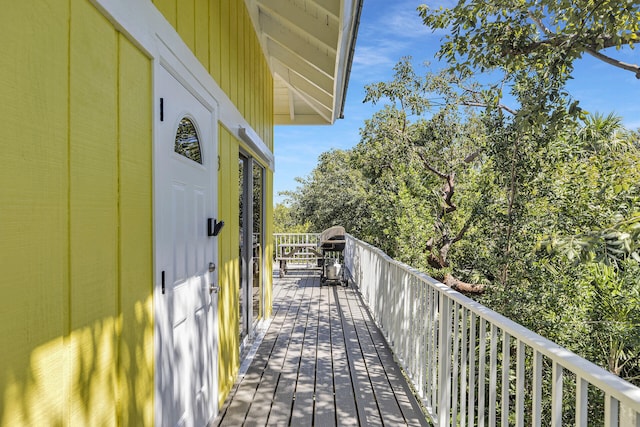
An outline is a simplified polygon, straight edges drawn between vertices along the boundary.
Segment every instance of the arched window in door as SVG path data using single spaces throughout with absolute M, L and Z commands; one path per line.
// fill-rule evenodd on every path
M 176 133 L 174 151 L 179 154 L 196 162 L 202 164 L 202 157 L 201 153 L 200 142 L 196 128 L 193 122 L 185 116 L 180 122 Z

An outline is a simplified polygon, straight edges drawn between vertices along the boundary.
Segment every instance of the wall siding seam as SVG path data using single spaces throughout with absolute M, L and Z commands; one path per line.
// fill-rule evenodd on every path
M 72 297 L 71 284 L 71 171 L 71 60 L 71 40 L 73 19 L 72 18 L 72 0 L 67 0 L 68 21 L 67 36 L 67 101 L 66 105 L 67 125 L 67 163 L 66 167 L 67 171 L 66 182 L 67 211 L 66 250 L 67 254 L 66 277 L 65 284 L 66 288 L 65 307 L 63 307 L 63 317 L 66 317 L 63 328 L 63 379 L 69 378 L 71 370 L 71 326 L 72 322 L 71 315 L 71 301 Z M 71 419 L 71 387 L 65 381 L 62 387 L 63 399 L 63 417 L 66 425 L 70 425 Z
M 119 328 L 117 320 L 123 318 L 122 301 L 122 284 L 123 280 L 122 261 L 122 209 L 121 205 L 122 195 L 122 171 L 121 164 L 122 160 L 121 156 L 122 136 L 121 106 L 122 100 L 121 91 L 122 59 L 121 34 L 116 31 L 117 36 L 116 41 L 116 56 L 117 60 L 116 69 L 116 109 L 115 113 L 116 129 L 116 190 L 116 217 L 117 239 L 116 269 L 117 273 L 116 278 L 117 282 L 116 287 L 116 318 L 115 327 Z M 121 355 L 123 334 L 122 336 L 122 330 L 116 329 L 116 338 L 115 349 L 116 359 L 115 368 L 116 382 L 115 386 L 116 390 L 115 394 L 116 406 L 116 420 L 122 420 L 122 387 L 120 374 L 122 366 L 122 359 Z

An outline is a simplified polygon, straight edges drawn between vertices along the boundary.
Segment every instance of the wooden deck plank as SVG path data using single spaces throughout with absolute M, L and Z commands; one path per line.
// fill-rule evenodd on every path
M 218 426 L 237 426 L 243 423 L 252 405 L 266 365 L 270 361 L 273 351 L 282 348 L 276 345 L 281 330 L 287 319 L 291 320 L 296 318 L 299 307 L 296 303 L 295 294 L 301 290 L 296 286 L 282 287 L 277 293 L 283 297 L 278 304 L 274 304 L 274 317 L 270 328 L 259 348 L 257 355 L 244 377 L 240 379 L 235 389 L 232 393 L 232 398 L 227 400 L 218 418 Z M 281 335 L 285 338 L 284 343 L 288 342 L 287 332 Z
M 331 338 L 333 373 L 333 378 L 335 393 L 336 415 L 337 423 L 342 425 L 347 424 L 358 425 L 357 409 L 347 354 L 345 339 L 342 324 L 342 317 L 338 303 L 337 295 L 337 289 L 333 287 L 328 287 L 329 291 L 331 327 Z
M 273 425 L 281 425 L 289 422 L 296 392 L 298 377 L 298 367 L 299 367 L 309 307 L 311 300 L 311 293 L 314 286 L 313 278 L 309 277 L 305 277 L 300 283 L 304 290 L 300 304 L 300 309 L 297 317 L 289 336 L 289 340 L 286 353 L 282 361 L 281 374 L 279 382 L 276 389 L 271 412 L 268 419 L 269 423 Z
M 328 287 L 320 288 L 317 351 L 317 366 L 315 380 L 315 392 L 314 423 L 321 426 L 332 427 L 336 425 L 336 405 L 335 398 L 332 345 L 331 339 L 330 298 L 330 290 Z
M 379 330 L 375 325 L 356 290 L 339 286 L 320 286 L 318 273 L 291 271 L 285 278 L 275 280 L 273 319 L 245 376 L 238 380 L 213 425 L 225 426 L 310 425 L 334 427 L 338 425 L 428 425 Z
M 291 420 L 292 424 L 299 425 L 312 425 L 313 419 L 313 410 L 308 410 L 313 408 L 314 404 L 314 394 L 317 341 L 318 317 L 318 302 L 319 284 L 314 281 L 312 289 L 311 299 L 309 303 L 307 317 L 305 325 L 299 364 L 295 396 Z
M 246 425 L 252 425 L 259 420 L 267 419 L 271 410 L 271 406 L 280 376 L 280 372 L 287 346 L 290 330 L 287 324 L 293 324 L 297 317 L 300 306 L 292 302 L 295 299 L 289 299 L 290 303 L 286 312 L 281 313 L 277 318 L 280 328 L 271 326 L 268 339 L 273 343 L 273 347 L 265 364 L 257 368 L 263 370 L 263 375 L 259 384 L 253 401 L 249 409 L 246 419 Z M 288 298 L 291 294 L 287 293 L 284 298 Z
M 415 417 L 416 413 L 420 414 L 422 411 L 413 395 L 409 386 L 404 378 L 400 368 L 395 360 L 393 355 L 380 330 L 376 325 L 367 309 L 361 303 L 360 308 L 368 330 L 382 366 L 384 368 L 389 384 L 395 395 L 396 400 L 408 425 L 413 425 L 428 426 L 429 424 L 424 417 Z
M 334 288 L 338 295 L 337 299 L 342 319 L 342 324 L 345 340 L 347 356 L 354 392 L 359 423 L 364 426 L 382 425 L 382 421 L 375 400 L 375 396 L 373 390 L 366 368 L 363 355 L 358 341 L 357 333 L 355 329 L 356 326 L 350 310 L 347 293 L 337 291 L 338 288 Z
M 355 328 L 364 357 L 367 370 L 379 409 L 379 412 L 384 424 L 391 425 L 400 425 L 405 423 L 404 416 L 398 404 L 394 391 L 390 386 L 389 380 L 379 357 L 379 354 L 373 342 L 365 319 L 365 315 L 361 309 L 361 302 L 357 300 L 358 296 L 354 293 L 348 296 L 347 301 L 356 326 Z

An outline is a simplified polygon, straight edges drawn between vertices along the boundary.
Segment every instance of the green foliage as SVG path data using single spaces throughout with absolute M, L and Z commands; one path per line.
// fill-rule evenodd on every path
M 294 216 L 294 213 L 292 208 L 286 204 L 282 203 L 278 203 L 274 208 L 274 233 L 306 233 L 310 232 L 310 225 L 308 221 L 300 223 Z
M 640 347 L 640 283 L 638 279 L 640 272 L 640 267 L 637 262 L 628 260 L 616 266 L 599 263 L 591 263 L 586 266 L 591 285 L 592 303 L 588 314 L 591 322 L 591 333 L 601 352 L 596 351 L 592 357 L 596 358 L 612 372 L 631 380 L 640 379 L 640 370 L 637 365 L 640 358 L 638 351 Z
M 291 207 L 291 215 L 298 224 L 305 224 L 306 228 L 312 232 L 320 232 L 334 225 L 341 225 L 355 235 L 359 233 L 363 225 L 357 220 L 366 216 L 367 206 L 364 202 L 366 195 L 363 188 L 364 184 L 360 173 L 351 166 L 351 156 L 349 151 L 333 150 L 322 154 L 319 158 L 318 165 L 307 179 L 299 179 L 300 186 L 298 191 L 284 193 L 289 199 Z
M 451 69 L 466 76 L 474 73 L 492 71 L 500 73 L 521 102 L 520 114 L 532 122 L 548 125 L 553 123 L 554 116 L 566 113 L 572 115 L 581 114 L 577 101 L 569 100 L 567 94 L 563 89 L 573 70 L 573 62 L 587 53 L 609 64 L 634 73 L 640 78 L 640 69 L 637 65 L 624 63 L 614 58 L 611 49 L 632 48 L 640 35 L 640 5 L 637 1 L 615 2 L 585 0 L 573 1 L 541 1 L 525 0 L 521 1 L 501 0 L 489 2 L 477 0 L 458 1 L 455 7 L 432 9 L 425 5 L 419 6 L 419 12 L 426 26 L 435 30 L 447 30 L 437 56 L 448 63 Z M 569 102 L 560 102 L 563 98 Z
M 585 115 L 582 121 L 568 113 L 565 95 L 548 99 L 550 108 L 536 111 L 536 94 L 546 84 L 540 76 L 514 85 L 520 107 L 513 110 L 492 97 L 497 86 L 487 88 L 449 71 L 419 77 L 406 57 L 396 66 L 393 80 L 367 86 L 367 101 L 384 105 L 362 126 L 360 142 L 351 150 L 335 150 L 321 155 L 318 165 L 297 191 L 289 194 L 292 216 L 300 223 L 308 222 L 310 230 L 319 231 L 340 223 L 350 233 L 384 250 L 391 256 L 439 278 L 450 275 L 470 283 L 485 286 L 485 293 L 474 298 L 521 324 L 628 379 L 640 382 L 639 298 L 640 279 L 640 134 L 626 130 L 616 116 Z

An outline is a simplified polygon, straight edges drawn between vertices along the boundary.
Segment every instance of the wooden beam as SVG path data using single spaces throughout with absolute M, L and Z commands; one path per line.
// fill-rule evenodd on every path
M 311 82 L 302 76 L 294 72 L 276 61 L 273 64 L 273 71 L 277 74 L 289 85 L 306 94 L 317 101 L 328 109 L 331 109 L 333 102 L 333 96 L 319 88 Z
M 330 77 L 334 76 L 336 64 L 336 58 L 335 51 L 320 48 L 312 44 L 303 34 L 297 33 L 288 28 L 283 27 L 281 23 L 275 21 L 273 17 L 260 13 L 260 26 L 263 32 L 271 41 L 279 44 L 292 52 L 302 60 L 313 66 Z
M 308 11 L 301 8 L 289 0 L 263 0 L 259 3 L 262 13 L 277 17 L 279 21 L 286 21 L 287 26 L 295 27 L 300 31 L 308 35 L 328 48 L 336 50 L 338 43 L 340 29 L 336 18 L 325 13 L 319 16 L 316 16 Z
M 275 67 L 275 62 L 277 62 L 299 75 L 304 77 L 318 87 L 329 94 L 333 94 L 334 86 L 334 80 L 330 77 L 304 61 L 300 61 L 299 57 L 279 44 L 273 42 L 268 44 L 271 57 L 271 65 Z
M 341 6 L 341 0 L 313 0 L 312 3 L 314 3 L 320 8 L 331 14 L 337 18 L 340 18 L 341 12 L 340 14 Z

